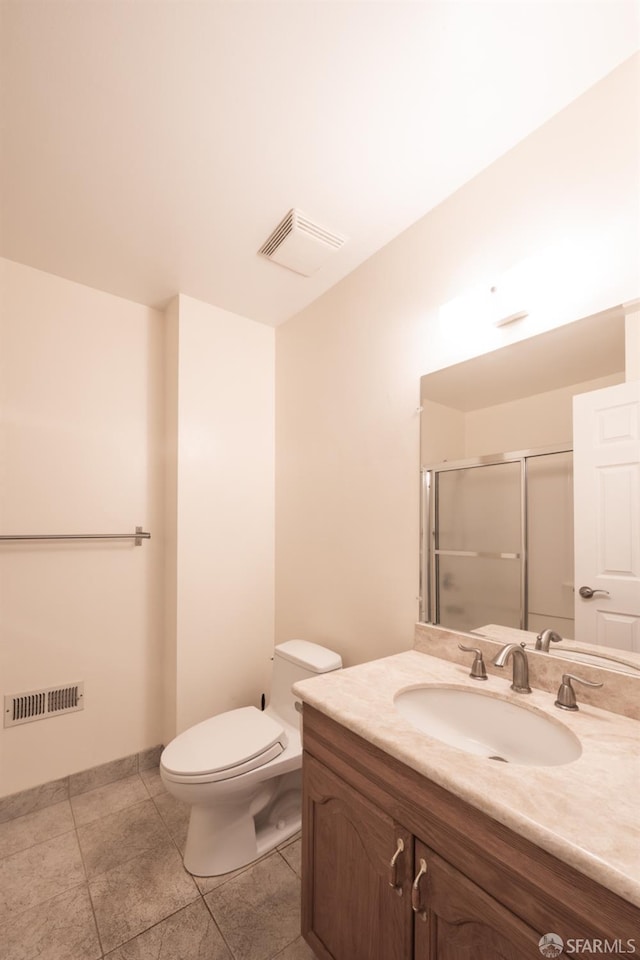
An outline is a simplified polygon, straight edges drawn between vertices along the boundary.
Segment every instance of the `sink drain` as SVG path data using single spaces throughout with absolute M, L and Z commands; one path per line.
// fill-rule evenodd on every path
M 488 759 L 489 759 L 506 763 L 510 762 L 509 761 L 502 757 L 497 755 L 493 755 L 488 757 Z

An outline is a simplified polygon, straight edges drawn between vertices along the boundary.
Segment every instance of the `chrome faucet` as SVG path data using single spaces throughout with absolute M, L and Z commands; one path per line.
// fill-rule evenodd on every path
M 547 628 L 537 636 L 535 644 L 535 650 L 539 650 L 545 652 L 549 652 L 550 642 L 562 642 L 562 637 L 556 632 Z
M 528 662 L 524 644 L 511 643 L 507 643 L 499 652 L 491 662 L 496 666 L 503 668 L 511 657 L 513 668 L 513 681 L 511 685 L 511 689 L 519 693 L 532 693 L 528 677 Z

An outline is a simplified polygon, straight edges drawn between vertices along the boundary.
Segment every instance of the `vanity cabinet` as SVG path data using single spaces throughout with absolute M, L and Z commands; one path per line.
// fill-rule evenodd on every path
M 528 926 L 427 847 L 415 840 L 415 853 L 418 870 L 424 863 L 427 872 L 418 879 L 417 891 L 413 893 L 416 910 L 414 924 L 415 945 L 412 955 L 418 960 L 469 960 L 473 958 L 504 958 L 508 960 L 529 960 L 536 955 L 540 936 Z
M 412 836 L 388 815 L 309 756 L 305 772 L 305 794 L 310 808 L 313 837 L 313 889 L 312 920 L 313 934 L 324 946 L 326 956 L 356 960 L 406 960 L 412 953 L 411 921 L 412 915 L 410 899 L 404 894 L 412 878 Z M 390 876 L 396 886 L 390 887 Z
M 608 939 L 612 944 L 639 936 L 640 910 L 410 769 L 305 704 L 303 726 L 303 758 L 302 931 L 319 960 L 527 960 L 540 955 L 538 945 L 543 934 L 554 933 L 564 938 Z M 609 956 L 625 955 L 611 950 Z

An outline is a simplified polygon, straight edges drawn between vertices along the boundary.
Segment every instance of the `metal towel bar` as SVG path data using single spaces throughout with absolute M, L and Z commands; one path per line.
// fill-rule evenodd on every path
M 75 534 L 65 535 L 61 534 L 47 535 L 0 535 L 0 541 L 54 540 L 118 540 L 133 539 L 135 542 L 135 546 L 141 546 L 143 538 L 149 540 L 151 536 L 150 532 L 143 531 L 142 527 L 136 526 L 135 533 L 125 534 Z

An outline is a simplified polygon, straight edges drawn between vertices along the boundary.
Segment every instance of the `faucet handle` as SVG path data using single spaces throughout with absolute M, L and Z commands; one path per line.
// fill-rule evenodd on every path
M 555 631 L 548 628 L 536 635 L 535 650 L 540 650 L 547 653 L 549 650 L 550 642 L 561 642 L 563 638 Z
M 458 648 L 464 652 L 471 652 L 475 654 L 475 657 L 472 664 L 469 676 L 474 679 L 481 680 L 486 680 L 488 679 L 483 657 L 482 649 L 465 646 L 459 643 Z
M 576 699 L 575 693 L 571 681 L 576 681 L 586 686 L 597 688 L 604 686 L 602 682 L 594 682 L 569 674 L 563 674 L 561 684 L 559 688 L 555 706 L 563 709 L 575 711 L 579 709 Z

